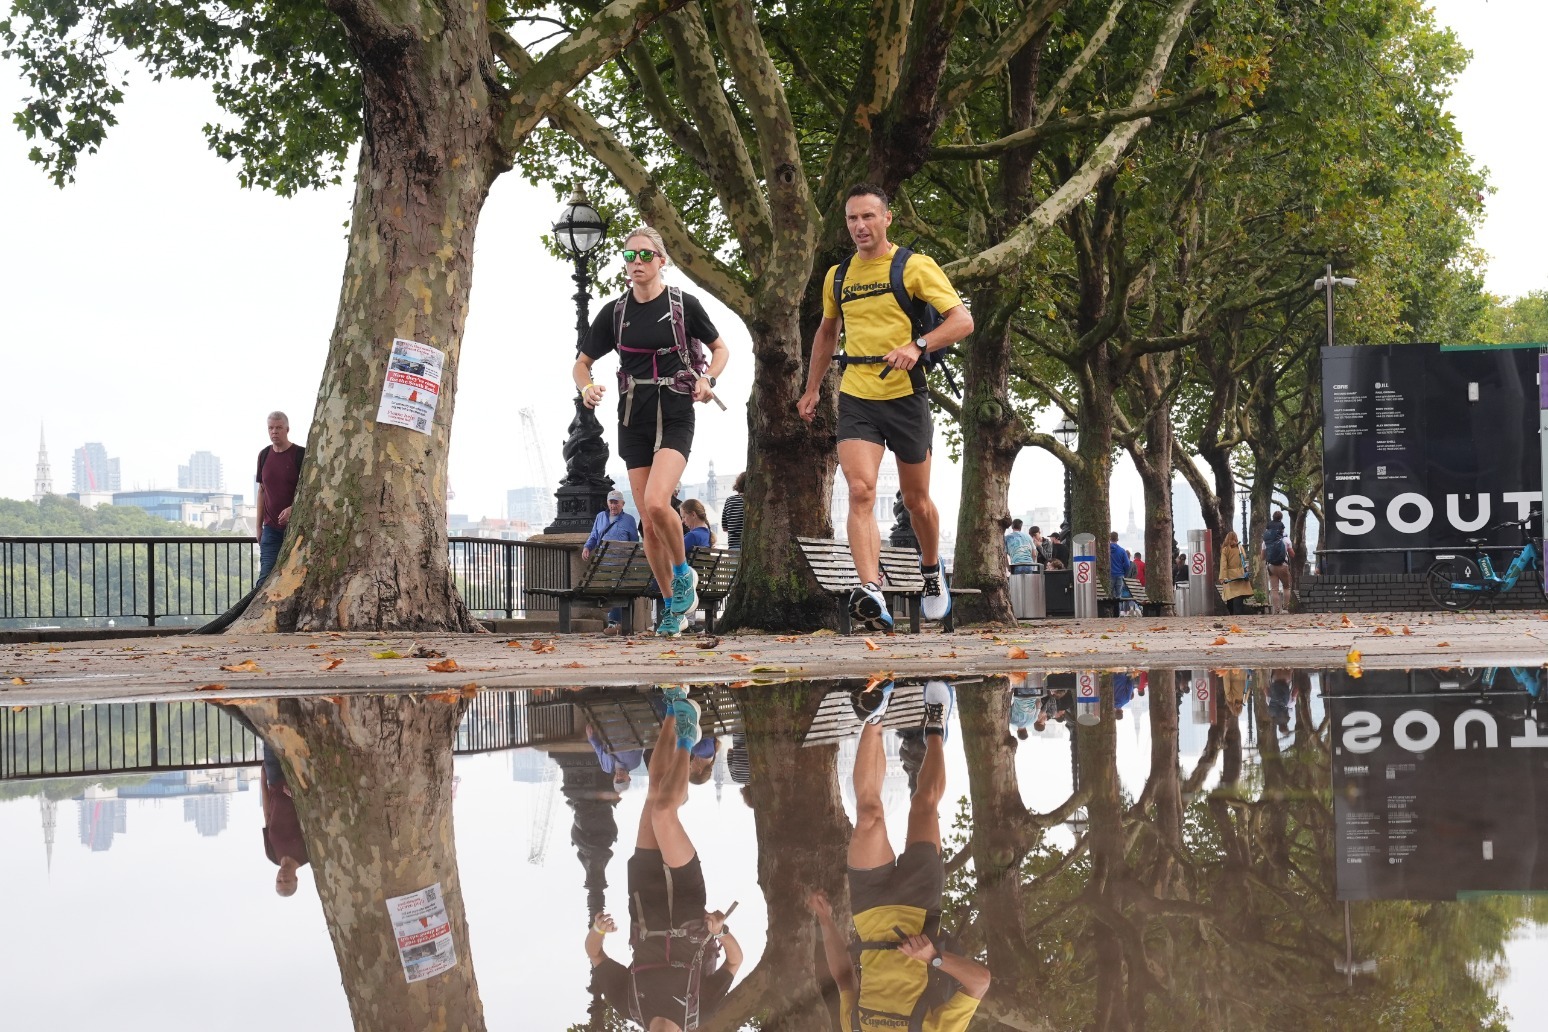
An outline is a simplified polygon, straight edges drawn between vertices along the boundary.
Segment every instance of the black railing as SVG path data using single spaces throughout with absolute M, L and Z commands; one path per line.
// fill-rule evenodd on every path
M 225 707 L 199 702 L 49 705 L 0 710 L 0 781 L 80 775 L 144 773 L 251 766 L 262 761 L 261 741 Z M 550 696 L 548 688 L 481 691 L 474 699 L 457 730 L 453 751 L 460 754 L 491 752 L 573 737 L 578 725 L 570 705 L 529 707 L 529 702 Z
M 1347 575 L 1353 572 L 1345 567 L 1358 563 L 1363 568 L 1359 572 L 1401 573 L 1408 574 L 1424 572 L 1437 554 L 1463 554 L 1471 556 L 1480 550 L 1478 546 L 1463 545 L 1409 547 L 1322 549 L 1316 550 L 1318 573 L 1330 575 Z M 1494 557 L 1503 558 L 1504 562 L 1495 562 L 1502 571 L 1520 550 L 1521 545 L 1487 545 L 1480 549 Z
M 172 621 L 193 625 L 223 613 L 250 591 L 256 580 L 257 556 L 255 538 L 231 536 L 141 537 L 32 537 L 0 536 L 0 626 L 35 626 L 42 623 L 78 626 L 165 626 Z M 526 611 L 555 611 L 557 599 L 526 593 L 530 587 L 567 587 L 570 583 L 570 550 L 562 546 L 476 537 L 451 537 L 448 557 L 455 580 L 470 610 L 480 614 L 513 617 Z

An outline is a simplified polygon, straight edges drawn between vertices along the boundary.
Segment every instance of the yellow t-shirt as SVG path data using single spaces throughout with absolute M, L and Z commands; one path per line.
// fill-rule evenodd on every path
M 891 256 L 897 245 L 892 245 L 886 254 L 872 259 L 852 258 L 843 286 L 845 301 L 841 309 L 832 295 L 837 266 L 829 268 L 823 287 L 823 317 L 843 319 L 844 352 L 853 356 L 882 356 L 914 339 L 911 320 L 890 291 Z M 910 295 L 930 303 L 942 316 L 963 303 L 934 259 L 916 253 L 910 256 L 904 268 L 904 286 Z M 840 389 L 842 393 L 870 400 L 892 400 L 915 392 L 908 374 L 896 370 L 883 380 L 880 375 L 882 364 L 851 364 L 846 367 Z
M 860 1026 L 863 1032 L 906 1032 L 909 1018 L 928 984 L 930 968 L 923 962 L 908 957 L 896 949 L 863 951 L 860 956 Z M 856 932 L 862 942 L 897 942 L 895 927 L 909 934 L 919 934 L 924 928 L 926 913 L 922 908 L 898 905 L 871 908 L 855 916 Z M 922 1027 L 925 1032 L 964 1032 L 979 1004 L 979 1000 L 960 991 L 953 994 L 945 1003 L 926 1013 Z M 850 1032 L 855 1000 L 853 993 L 840 992 L 840 1026 L 843 1032 Z

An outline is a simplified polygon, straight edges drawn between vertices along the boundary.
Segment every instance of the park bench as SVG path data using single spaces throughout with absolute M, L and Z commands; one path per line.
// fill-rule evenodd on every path
M 920 633 L 922 616 L 920 602 L 923 589 L 923 576 L 919 567 L 919 553 L 913 549 L 882 545 L 879 558 L 884 582 L 880 587 L 891 608 L 895 599 L 903 602 L 904 612 L 893 610 L 894 619 L 907 615 L 911 632 Z M 853 556 L 847 543 L 829 539 L 798 537 L 797 542 L 803 558 L 822 590 L 846 602 L 850 592 L 861 584 L 855 572 Z M 840 605 L 841 631 L 846 634 L 853 632 L 847 604 Z M 954 613 L 948 613 L 942 625 L 946 631 L 954 631 Z M 960 589 L 953 587 L 950 592 L 955 596 L 979 593 L 977 589 Z
M 530 587 L 525 590 L 531 593 L 555 597 L 559 603 L 559 632 L 571 632 L 573 608 L 578 601 L 596 607 L 628 606 L 636 598 L 660 599 L 660 593 L 653 581 L 642 543 L 637 542 L 603 541 L 593 553 L 578 585 L 564 588 Z M 693 549 L 687 560 L 699 574 L 698 595 L 706 616 L 706 633 L 712 633 L 719 606 L 731 589 L 739 570 L 741 552 L 701 547 Z M 625 626 L 625 630 L 632 633 L 636 628 Z
M 802 737 L 802 746 L 833 744 L 854 738 L 860 726 L 852 705 L 850 687 L 838 687 L 830 690 L 822 699 L 810 725 Z M 923 683 L 898 684 L 880 721 L 884 727 L 899 730 L 921 727 L 924 708 Z M 861 687 L 857 680 L 852 687 Z
M 1135 577 L 1124 577 L 1124 583 L 1129 597 L 1126 601 L 1133 601 L 1140 606 L 1142 614 L 1147 617 L 1162 617 L 1170 615 L 1173 608 L 1173 603 L 1153 601 L 1146 597 L 1146 587 Z M 1096 577 L 1098 616 L 1117 617 L 1120 611 L 1120 601 L 1112 598 L 1104 578 Z
M 573 705 L 609 751 L 618 752 L 653 747 L 659 734 L 662 718 L 658 716 L 647 689 L 585 688 L 578 691 L 567 693 L 563 703 Z M 730 689 L 723 685 L 690 686 L 690 697 L 701 709 L 700 726 L 705 736 L 718 736 L 743 732 L 743 721 Z

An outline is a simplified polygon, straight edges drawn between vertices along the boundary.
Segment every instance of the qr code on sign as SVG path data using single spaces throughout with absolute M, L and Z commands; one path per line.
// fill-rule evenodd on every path
M 437 886 L 432 886 L 424 889 L 424 896 L 427 903 L 435 903 L 438 897 Z
M 1378 476 L 1385 476 L 1387 472 L 1387 467 L 1384 465 L 1378 465 L 1376 468 L 1376 472 Z
M 417 417 L 415 421 L 415 429 L 422 432 L 428 432 L 428 420 L 423 417 Z

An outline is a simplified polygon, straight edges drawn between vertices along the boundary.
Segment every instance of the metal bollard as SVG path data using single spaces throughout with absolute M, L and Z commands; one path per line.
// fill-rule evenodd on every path
M 1095 554 L 1095 536 L 1088 533 L 1074 534 L 1072 562 L 1075 618 L 1088 619 L 1097 616 L 1097 596 Z

